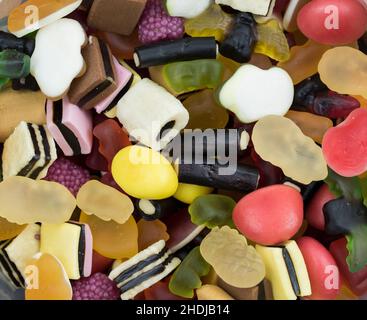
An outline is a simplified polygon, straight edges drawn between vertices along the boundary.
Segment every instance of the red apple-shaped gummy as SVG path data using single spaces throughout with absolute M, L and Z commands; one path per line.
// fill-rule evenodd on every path
M 306 298 L 313 300 L 331 300 L 335 299 L 339 292 L 341 281 L 339 270 L 334 258 L 324 246 L 316 240 L 310 237 L 302 237 L 296 241 L 303 256 L 307 269 L 311 285 L 312 294 Z
M 327 185 L 325 184 L 320 187 L 320 188 L 315 194 L 310 201 L 305 211 L 305 216 L 308 223 L 313 227 L 319 230 L 324 230 L 325 226 L 325 219 L 323 211 L 323 206 L 328 202 L 335 199 L 335 197 L 330 191 Z
M 274 245 L 290 239 L 295 235 L 302 225 L 303 219 L 303 202 L 301 194 L 297 190 L 292 187 L 284 185 L 274 185 L 259 189 L 247 195 L 240 200 L 233 211 L 233 220 L 237 228 L 249 239 L 259 244 L 266 245 Z
M 366 30 L 367 26 L 367 11 L 359 0 L 313 0 L 304 6 L 300 11 L 297 18 L 298 27 L 307 37 L 319 43 L 329 45 L 340 45 L 350 43 L 360 38 Z
M 337 126 L 328 130 L 324 136 L 322 144 L 323 153 L 328 166 L 340 175 L 347 177 L 351 177 L 359 175 L 363 173 L 367 170 L 367 110 L 360 108 L 353 111 L 346 119 L 346 120 Z

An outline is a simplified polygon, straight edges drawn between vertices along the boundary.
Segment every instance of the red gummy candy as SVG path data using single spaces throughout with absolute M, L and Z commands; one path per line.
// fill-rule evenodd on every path
M 340 175 L 347 177 L 351 177 L 359 175 L 363 173 L 367 170 L 367 110 L 360 108 L 353 111 L 346 119 L 346 120 L 337 126 L 328 130 L 324 136 L 322 144 L 323 153 L 328 166 Z
M 367 266 L 363 268 L 363 269 L 359 271 L 354 273 L 350 272 L 346 260 L 348 253 L 346 247 L 346 241 L 345 237 L 335 241 L 331 243 L 330 247 L 330 251 L 337 263 L 341 273 L 349 285 L 352 291 L 357 295 L 363 295 L 367 293 Z
M 360 1 L 356 0 L 313 0 L 304 6 L 298 14 L 297 21 L 299 29 L 309 38 L 319 43 L 329 45 L 338 45 L 347 44 L 357 40 L 363 35 L 367 27 L 367 11 Z
M 303 222 L 303 200 L 301 195 L 297 190 L 292 187 L 284 185 L 274 185 L 259 189 L 247 195 L 240 200 L 233 211 L 233 220 L 236 226 L 246 237 L 255 242 L 264 245 L 274 245 L 290 239 L 295 235 L 300 228 Z
M 107 160 L 109 169 L 111 168 L 111 164 L 114 157 L 120 150 L 132 144 L 131 143 L 128 136 L 116 121 L 112 119 L 108 119 L 100 123 L 94 127 L 93 131 L 93 135 L 98 139 L 99 145 L 98 150 L 103 157 Z
M 296 241 L 305 261 L 311 285 L 312 294 L 306 298 L 313 300 L 331 300 L 335 299 L 339 292 L 341 283 L 341 279 L 339 270 L 334 258 L 324 246 L 316 240 L 310 237 L 302 237 Z
M 320 187 L 320 188 L 315 194 L 310 201 L 305 211 L 305 215 L 306 219 L 311 226 L 319 230 L 324 230 L 325 226 L 325 219 L 323 211 L 323 206 L 328 202 L 335 199 L 335 197 L 330 191 L 327 185 L 325 184 Z
M 95 251 L 93 251 L 92 264 L 92 274 L 99 273 L 103 273 L 107 272 L 110 267 L 111 267 L 114 260 L 103 256 L 98 253 Z
M 187 300 L 189 299 L 182 298 L 171 293 L 168 286 L 168 282 L 164 281 L 160 281 L 155 284 L 149 288 L 144 291 L 145 299 L 148 300 Z

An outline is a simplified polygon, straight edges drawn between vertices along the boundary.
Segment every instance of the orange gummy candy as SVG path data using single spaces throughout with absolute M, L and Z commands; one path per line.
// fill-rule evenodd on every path
M 26 226 L 27 225 L 20 225 L 13 223 L 10 222 L 4 218 L 0 217 L 0 241 L 11 239 L 15 237 L 21 233 L 23 231 Z
M 25 294 L 25 300 L 72 300 L 72 287 L 65 271 L 60 261 L 52 255 L 44 253 L 38 253 L 29 263 L 25 270 L 27 283 Z
M 141 251 L 160 240 L 168 241 L 170 235 L 166 232 L 167 228 L 165 224 L 159 220 L 149 221 L 142 219 L 137 223 L 139 236 L 138 239 L 138 245 L 139 251 Z
M 134 218 L 132 216 L 123 224 L 119 224 L 112 220 L 110 221 L 104 221 L 94 215 L 88 215 L 81 211 L 81 213 L 79 221 L 88 224 L 91 230 L 93 238 L 93 249 L 103 256 L 108 258 L 115 259 L 130 258 L 138 253 L 138 228 Z

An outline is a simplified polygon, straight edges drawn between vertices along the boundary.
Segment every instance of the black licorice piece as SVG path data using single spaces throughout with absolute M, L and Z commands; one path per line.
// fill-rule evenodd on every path
M 12 89 L 17 91 L 20 90 L 24 90 L 39 91 L 40 89 L 38 84 L 36 80 L 32 75 L 28 75 L 27 77 L 19 79 L 13 79 L 12 82 Z
M 253 52 L 257 39 L 257 35 L 256 22 L 253 17 L 252 14 L 248 13 L 240 12 L 236 16 L 232 29 L 228 35 L 219 47 L 219 51 L 222 55 L 235 61 L 239 63 L 245 63 L 249 61 Z
M 202 59 L 216 59 L 217 53 L 217 45 L 214 37 L 195 37 L 193 38 L 185 38 L 177 40 L 165 41 L 154 44 L 142 46 L 135 49 L 134 58 L 136 67 L 145 68 L 174 62 L 195 60 Z
M 238 164 L 228 167 L 228 165 L 223 165 L 219 163 L 213 164 L 182 164 L 178 165 L 178 174 L 179 182 L 184 183 L 200 185 L 221 189 L 245 192 L 250 192 L 257 189 L 259 180 L 259 171 L 255 168 L 251 166 Z M 224 174 L 230 172 L 231 170 L 233 174 Z
M 136 211 L 140 217 L 147 221 L 151 221 L 155 220 L 160 219 L 170 214 L 173 214 L 183 206 L 181 202 L 172 197 L 167 199 L 159 200 L 154 200 L 136 199 L 135 204 Z
M 313 105 L 316 94 L 322 91 L 328 90 L 327 86 L 321 81 L 319 74 L 317 74 L 304 80 L 295 86 L 295 93 L 294 98 L 293 105 L 292 109 L 300 109 L 302 106 L 301 110 L 305 110 L 308 107 Z
M 34 50 L 35 46 L 35 41 L 34 39 L 26 38 L 18 38 L 12 34 L 6 32 L 0 31 L 0 51 L 2 51 L 8 49 L 13 49 L 23 53 L 27 55 L 31 56 Z
M 299 282 L 298 282 L 296 270 L 290 255 L 288 251 L 284 246 L 282 249 L 282 254 L 288 273 L 291 283 L 293 290 L 296 296 L 300 296 L 301 292 Z
M 347 201 L 345 198 L 342 197 L 328 202 L 323 206 L 323 211 L 325 218 L 325 232 L 329 235 L 339 235 L 344 234 L 344 235 L 352 233 L 355 228 L 359 226 L 367 224 L 367 208 L 362 204 L 364 203 L 358 201 L 352 202 Z

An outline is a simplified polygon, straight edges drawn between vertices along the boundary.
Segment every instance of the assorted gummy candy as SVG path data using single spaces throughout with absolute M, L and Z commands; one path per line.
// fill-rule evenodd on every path
M 362 0 L 61 0 L 0 0 L 0 299 L 59 300 L 367 300 L 367 2 Z M 31 14 L 37 8 L 37 18 Z

